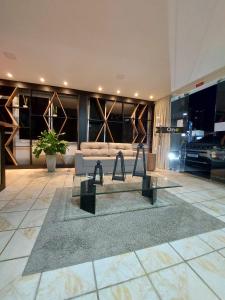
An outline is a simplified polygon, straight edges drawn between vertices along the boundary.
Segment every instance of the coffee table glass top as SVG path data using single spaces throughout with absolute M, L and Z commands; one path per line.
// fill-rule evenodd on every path
M 142 177 L 132 177 L 132 175 L 126 175 L 126 179 L 123 183 L 123 181 L 112 181 L 112 176 L 108 175 L 109 176 L 104 176 L 103 185 L 97 184 L 96 185 L 96 190 L 95 194 L 101 194 L 114 193 L 123 192 L 138 191 L 142 191 Z M 150 189 L 159 189 L 170 188 L 181 187 L 181 185 L 171 181 L 164 177 L 159 177 L 151 176 L 151 182 Z M 80 185 L 82 181 L 86 181 L 88 184 L 88 179 L 91 179 L 91 177 L 83 176 L 74 176 L 74 178 L 72 194 L 73 197 L 80 196 Z

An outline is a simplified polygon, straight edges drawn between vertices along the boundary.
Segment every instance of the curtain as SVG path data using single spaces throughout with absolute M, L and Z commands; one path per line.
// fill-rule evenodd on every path
M 170 126 L 171 117 L 170 106 L 170 98 L 169 96 L 155 102 L 154 120 L 153 139 L 153 143 L 152 152 L 157 154 L 156 155 L 156 167 L 162 169 L 167 169 L 169 164 L 168 159 L 168 154 L 170 150 L 170 134 L 167 133 L 163 134 L 156 133 L 156 127 L 163 126 Z

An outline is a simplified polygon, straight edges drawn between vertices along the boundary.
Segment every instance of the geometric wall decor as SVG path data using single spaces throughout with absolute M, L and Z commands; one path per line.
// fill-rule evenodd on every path
M 11 150 L 10 147 L 9 147 L 18 130 L 19 130 L 19 125 L 15 118 L 10 110 L 10 107 L 12 107 L 12 104 L 13 100 L 18 93 L 18 88 L 16 87 L 8 98 L 6 103 L 5 104 L 5 109 L 7 112 L 9 116 L 12 121 L 11 126 L 12 130 L 9 137 L 6 142 L 5 145 L 5 149 L 9 155 L 13 163 L 14 163 L 17 167 L 18 163 Z
M 59 130 L 58 135 L 62 132 L 63 129 L 68 118 L 61 101 L 59 97 L 57 92 L 54 92 L 52 96 L 49 101 L 45 111 L 43 115 L 43 117 L 47 125 L 48 129 L 49 130 L 53 129 L 52 126 L 52 119 L 57 112 L 57 103 L 61 107 L 64 117 L 65 118 L 62 125 Z
M 138 128 L 139 128 L 141 132 L 140 134 L 142 134 L 142 138 L 140 142 L 140 143 L 144 143 L 143 142 L 146 137 L 147 133 L 144 127 L 142 120 L 143 115 L 147 107 L 147 105 L 145 105 L 141 111 L 138 117 Z
M 132 143 L 143 143 L 146 138 L 147 134 L 146 130 L 142 122 L 147 120 L 143 120 L 143 117 L 145 112 L 148 108 L 148 104 L 144 105 L 139 103 L 138 104 L 134 104 L 134 108 L 132 110 L 129 114 L 130 115 L 126 115 L 126 118 L 130 120 L 130 122 L 132 129 Z M 97 135 L 95 139 L 96 142 L 102 139 L 102 131 L 106 131 L 108 134 L 111 141 L 112 143 L 115 140 L 109 126 L 109 120 L 110 114 L 111 114 L 116 103 L 120 103 L 115 100 L 111 101 L 112 102 L 111 106 L 107 107 L 108 108 L 104 110 L 104 106 L 102 107 L 98 98 L 92 98 L 93 102 L 95 100 L 100 114 L 100 118 L 99 121 L 103 122 L 103 123 L 98 131 Z
M 116 102 L 116 99 L 113 103 L 112 101 L 112 104 L 107 115 L 105 116 L 104 112 L 103 111 L 98 98 L 95 98 L 101 115 L 102 119 L 104 122 L 101 128 L 100 129 L 95 141 L 97 142 L 100 136 L 103 129 L 106 128 L 107 132 L 108 131 L 111 141 L 114 142 L 114 140 L 107 121 L 111 113 Z
M 134 109 L 131 115 L 131 122 L 133 129 L 133 138 L 132 143 L 136 143 L 135 142 L 138 136 L 138 129 L 136 128 L 136 124 L 135 120 L 136 122 L 135 118 L 137 110 L 139 106 L 139 104 L 137 104 Z

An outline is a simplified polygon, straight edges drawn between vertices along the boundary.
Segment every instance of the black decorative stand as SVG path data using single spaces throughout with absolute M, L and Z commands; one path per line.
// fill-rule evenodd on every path
M 96 206 L 96 187 L 94 184 L 94 180 L 92 179 L 91 179 L 81 182 L 80 201 L 80 209 L 82 209 L 90 213 L 95 214 Z
M 102 161 L 98 160 L 94 170 L 93 181 L 94 179 L 94 184 L 99 184 L 103 185 L 103 169 L 101 163 L 101 162 Z
M 157 189 L 154 188 L 151 180 L 151 176 L 144 176 L 142 182 L 142 196 L 144 196 L 149 198 L 152 205 L 156 202 L 157 198 Z
M 134 167 L 132 175 L 133 176 L 145 177 L 146 175 L 146 162 L 145 157 L 144 146 L 141 142 L 139 145 L 138 143 L 136 157 L 134 165 Z M 142 171 L 138 171 L 136 170 L 137 168 L 138 160 L 139 156 L 139 152 L 142 152 L 141 156 L 142 156 L 143 169 Z
M 125 181 L 125 166 L 123 153 L 120 150 L 116 156 L 116 159 L 115 159 L 113 172 L 112 176 L 112 180 Z M 120 169 L 118 173 L 117 169 L 117 165 L 119 161 L 120 163 Z

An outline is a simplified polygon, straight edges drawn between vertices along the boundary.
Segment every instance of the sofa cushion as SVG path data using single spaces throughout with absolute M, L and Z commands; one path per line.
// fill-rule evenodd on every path
M 109 155 L 112 156 L 116 156 L 119 151 L 122 151 L 123 155 L 126 156 L 133 156 L 134 154 L 132 147 L 132 144 L 124 143 L 109 143 Z
M 84 156 L 89 157 L 96 156 L 103 157 L 107 157 L 108 155 L 108 150 L 102 149 L 83 149 L 82 152 L 83 156 L 86 157 Z
M 108 144 L 103 142 L 82 142 L 80 148 L 84 156 L 108 156 Z
M 133 144 L 125 143 L 108 143 L 109 150 L 110 149 L 118 149 L 118 151 L 123 149 L 124 150 L 133 150 L 132 145 Z
M 108 149 L 108 143 L 102 142 L 82 142 L 80 146 L 80 148 L 81 150 L 86 149 Z

